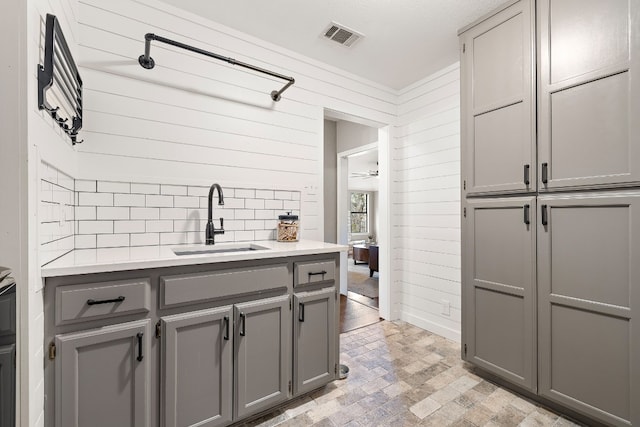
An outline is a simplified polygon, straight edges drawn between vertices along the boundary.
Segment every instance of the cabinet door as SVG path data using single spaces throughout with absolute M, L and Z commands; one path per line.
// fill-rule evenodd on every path
M 564 187 L 608 187 L 640 182 L 640 74 L 640 2 L 631 0 L 539 0 L 539 33 L 539 145 L 540 189 L 544 191 Z
M 264 410 L 288 398 L 291 373 L 290 346 L 291 340 L 291 316 L 289 295 L 235 305 L 236 307 L 234 336 L 236 351 L 235 377 L 236 419 Z
M 464 222 L 463 253 L 463 358 L 493 373 L 534 392 L 536 388 L 535 259 L 535 197 L 486 200 L 467 200 L 466 205 L 467 214 Z
M 56 427 L 149 427 L 150 374 L 149 365 L 150 320 L 142 320 L 98 329 L 55 336 L 57 351 L 55 365 Z
M 335 345 L 336 323 L 335 318 L 336 292 L 334 288 L 330 288 L 318 291 L 297 293 L 294 297 L 294 394 L 300 394 L 318 388 L 335 379 Z
M 233 311 L 230 306 L 165 317 L 162 318 L 162 354 L 161 381 L 163 405 L 163 427 L 183 427 L 190 426 L 213 427 L 227 424 L 232 421 L 232 382 L 233 348 L 231 324 Z
M 532 192 L 536 190 L 535 102 L 534 63 L 535 50 L 533 32 L 534 26 L 533 1 L 521 0 L 476 25 L 461 35 L 461 70 L 462 162 L 463 190 L 468 194 L 506 192 Z
M 612 425 L 640 425 L 640 335 L 636 325 L 640 303 L 640 192 L 611 194 L 604 193 L 565 197 L 539 197 L 541 213 L 538 229 L 539 321 L 540 368 L 539 375 L 540 394 L 550 399 Z
M 0 346 L 0 427 L 14 427 L 15 405 L 15 344 Z

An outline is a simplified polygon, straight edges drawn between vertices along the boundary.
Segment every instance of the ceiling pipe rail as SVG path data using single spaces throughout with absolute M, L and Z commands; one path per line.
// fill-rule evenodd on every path
M 190 51 L 196 53 L 226 62 L 230 64 L 235 65 L 265 74 L 277 78 L 288 81 L 280 90 L 275 90 L 270 93 L 271 99 L 276 102 L 280 100 L 282 93 L 295 83 L 295 79 L 291 77 L 249 64 L 195 47 L 151 33 L 145 34 L 145 53 L 138 58 L 140 65 L 146 69 L 153 69 L 156 63 L 150 55 L 151 41 L 157 41 Z

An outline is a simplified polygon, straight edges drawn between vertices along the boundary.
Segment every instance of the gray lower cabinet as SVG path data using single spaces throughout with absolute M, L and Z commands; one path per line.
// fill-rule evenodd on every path
M 621 0 L 538 0 L 538 36 L 539 58 L 538 136 L 540 189 L 544 191 L 568 187 L 603 186 L 612 187 L 640 182 L 640 77 L 640 2 Z
M 55 397 L 56 415 L 55 426 L 60 427 L 150 427 L 150 371 L 149 366 L 150 320 L 147 319 L 89 330 L 55 336 L 57 352 L 55 363 Z
M 334 287 L 317 291 L 295 293 L 294 298 L 294 338 L 293 342 L 294 350 L 294 394 L 299 394 L 307 392 L 322 386 L 334 379 L 336 370 L 335 349 L 335 339 L 334 334 L 335 324 L 336 291 Z
M 291 304 L 289 294 L 280 297 L 268 298 L 235 305 L 234 325 L 235 364 L 234 368 L 235 388 L 235 420 L 268 408 L 287 399 L 290 395 L 291 367 Z
M 536 388 L 536 373 L 535 258 L 536 252 L 535 227 L 536 219 L 535 196 L 529 197 L 502 199 L 484 199 L 466 200 L 466 219 L 464 223 L 463 254 L 463 358 L 522 387 L 535 392 Z
M 14 427 L 14 409 L 15 403 L 14 399 L 15 387 L 15 349 L 15 344 L 0 346 L 0 427 Z
M 568 196 L 548 196 L 539 198 L 541 213 L 538 228 L 539 360 L 539 389 L 541 395 L 584 413 L 609 425 L 637 425 L 640 421 L 640 335 L 637 324 L 640 307 L 640 192 L 632 192 L 584 194 Z
M 461 56 L 461 130 L 463 143 L 462 162 L 463 195 L 503 192 L 532 192 L 536 190 L 535 95 L 534 29 L 535 25 L 534 0 L 519 0 L 462 33 L 460 38 Z
M 232 325 L 233 309 L 231 305 L 223 307 L 163 317 L 161 321 L 162 327 L 161 376 L 162 410 L 162 426 L 167 427 L 184 427 L 188 426 L 211 427 L 226 425 L 232 421 L 233 345 Z

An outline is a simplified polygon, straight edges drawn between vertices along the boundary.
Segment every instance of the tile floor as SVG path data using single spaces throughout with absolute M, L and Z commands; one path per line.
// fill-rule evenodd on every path
M 573 422 L 478 377 L 460 359 L 460 345 L 406 323 L 382 321 L 341 335 L 341 362 L 349 366 L 350 374 L 346 380 L 336 381 L 304 398 L 294 401 L 287 406 L 259 419 L 246 423 L 246 427 L 299 426 L 468 426 L 552 426 L 556 427 L 577 426 Z

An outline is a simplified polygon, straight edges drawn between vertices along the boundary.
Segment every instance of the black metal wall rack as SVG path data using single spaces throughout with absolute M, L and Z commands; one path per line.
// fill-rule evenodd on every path
M 266 69 L 249 64 L 227 57 L 185 44 L 148 32 L 145 36 L 145 53 L 139 57 L 139 62 L 142 67 L 146 69 L 153 69 L 156 63 L 150 55 L 150 47 L 153 40 L 157 41 L 187 50 L 196 53 L 226 62 L 235 65 L 275 77 L 287 81 L 284 87 L 279 90 L 275 90 L 270 93 L 271 99 L 276 102 L 280 100 L 283 92 L 295 83 L 295 79 Z
M 77 140 L 78 133 L 82 126 L 82 80 L 63 33 L 55 15 L 47 14 L 46 20 L 44 65 L 39 65 L 38 74 L 38 107 L 47 111 L 70 138 L 73 145 L 83 142 Z M 55 85 L 61 97 L 58 101 L 66 103 L 71 117 L 71 122 L 69 125 L 69 117 L 63 117 L 59 114 L 61 106 L 51 106 L 47 98 L 47 92 Z

